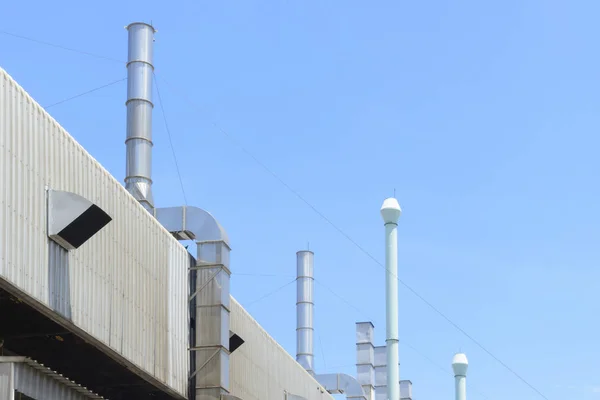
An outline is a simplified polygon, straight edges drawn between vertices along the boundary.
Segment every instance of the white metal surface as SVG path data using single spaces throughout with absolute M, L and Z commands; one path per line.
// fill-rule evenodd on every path
M 169 232 L 180 240 L 195 240 L 197 243 L 215 241 L 221 241 L 225 243 L 229 246 L 229 239 L 227 233 L 215 217 L 205 210 L 198 207 L 185 205 L 187 206 L 159 208 L 155 208 L 155 216 L 159 221 Z
M 400 383 L 400 395 L 402 400 L 407 399 L 412 399 L 412 382 L 409 380 L 401 380 Z
M 229 245 L 223 240 L 197 242 L 196 285 L 195 295 L 196 303 L 195 347 L 192 351 L 195 358 L 196 368 L 193 372 L 195 379 L 195 398 L 199 400 L 220 400 L 221 395 L 229 394 L 230 382 L 229 372 L 230 368 L 229 340 L 230 336 L 230 273 L 229 269 L 230 251 Z
M 300 396 L 294 395 L 289 393 L 285 393 L 285 397 L 284 400 L 306 400 L 306 399 Z
M 52 370 L 26 357 L 4 357 L 0 356 L 0 399 L 5 400 L 15 400 L 14 395 L 15 391 L 25 395 L 36 400 L 90 400 L 88 399 L 101 400 L 104 398 L 69 380 Z
M 452 362 L 452 366 L 455 378 L 455 400 L 466 400 L 466 376 L 468 368 L 468 360 L 465 354 L 459 353 L 454 355 Z
M 374 349 L 374 366 L 377 367 L 381 366 L 385 367 L 387 365 L 386 354 L 386 346 L 375 346 Z
M 188 360 L 187 273 L 189 263 L 187 251 L 100 165 L 4 71 L 0 69 L 0 184 L 2 190 L 0 194 L 0 284 L 16 288 L 52 311 L 58 321 L 71 325 L 102 350 L 159 383 L 164 384 L 182 396 L 186 395 L 189 365 Z M 52 247 L 46 231 L 46 187 L 76 193 L 97 204 L 112 217 L 113 221 L 78 249 L 67 254 Z
M 368 400 L 374 400 L 375 395 L 374 392 L 375 381 L 374 358 L 374 325 L 370 322 L 360 322 L 356 324 L 356 347 L 357 355 L 356 359 L 357 375 L 357 380 L 361 385 Z
M 67 250 L 73 250 L 78 248 L 91 238 L 101 229 L 111 221 L 111 217 L 89 200 L 70 192 L 47 189 L 47 222 L 48 236 Z M 78 227 L 84 224 L 88 227 L 83 231 Z
M 408 380 L 400 380 L 400 395 L 399 400 L 412 400 L 412 382 Z M 388 400 L 387 393 L 387 385 L 381 386 L 376 386 L 374 390 L 375 392 L 375 400 Z
M 251 400 L 284 399 L 285 392 L 311 400 L 318 400 L 333 399 L 310 374 L 267 333 L 242 307 L 239 303 L 231 298 L 231 330 L 244 339 L 245 343 L 230 356 L 230 386 L 231 394 L 245 400 Z
M 356 378 L 346 374 L 339 373 L 335 374 L 321 374 L 316 376 L 316 378 L 330 394 L 344 394 L 347 399 L 362 400 L 367 400 L 367 399 L 362 387 Z
M 14 377 L 13 367 L 12 363 L 0 363 L 0 399 L 7 400 L 14 400 L 14 382 L 13 375 Z
M 387 370 L 386 365 L 382 365 L 384 366 L 378 366 L 374 368 L 374 386 L 377 387 L 387 387 Z M 387 397 L 387 393 L 386 391 L 386 395 Z
M 394 198 L 389 198 L 384 201 L 380 211 L 385 224 L 386 258 L 386 337 L 387 359 L 387 391 L 388 399 L 398 399 L 400 395 L 399 382 L 398 328 L 398 265 L 397 222 L 401 214 L 401 210 L 397 200 Z
M 388 400 L 387 385 L 386 346 L 380 346 L 375 348 L 375 357 L 374 378 L 375 391 L 374 396 L 374 400 Z M 399 399 L 406 400 L 410 400 L 412 397 L 412 382 L 409 380 L 399 380 Z

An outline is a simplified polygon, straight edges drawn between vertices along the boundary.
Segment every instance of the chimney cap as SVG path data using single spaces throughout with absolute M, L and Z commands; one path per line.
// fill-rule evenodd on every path
M 370 324 L 373 328 L 374 326 L 373 322 L 369 321 L 364 321 L 362 322 L 356 322 L 356 325 Z
M 459 353 L 455 354 L 452 361 L 452 365 L 453 371 L 455 376 L 466 376 L 467 371 L 468 367 L 468 360 L 465 354 L 463 353 Z
M 157 31 L 155 27 L 151 24 L 143 22 L 133 22 L 131 23 L 124 28 L 128 30 L 133 26 L 136 25 L 144 25 L 151 28 L 155 34 Z
M 398 220 L 402 212 L 399 204 L 397 199 L 392 197 L 393 198 L 388 198 L 384 200 L 383 204 L 380 211 L 383 219 L 386 224 L 391 223 L 397 223 Z

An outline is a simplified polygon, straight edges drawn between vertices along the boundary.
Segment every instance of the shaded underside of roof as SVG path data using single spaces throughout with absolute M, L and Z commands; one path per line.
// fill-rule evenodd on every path
M 169 400 L 174 398 L 145 380 L 65 327 L 49 318 L 4 288 L 0 288 L 0 338 L 4 341 L 0 350 L 3 355 L 16 355 L 31 358 L 98 394 L 111 400 L 151 399 L 156 400 Z

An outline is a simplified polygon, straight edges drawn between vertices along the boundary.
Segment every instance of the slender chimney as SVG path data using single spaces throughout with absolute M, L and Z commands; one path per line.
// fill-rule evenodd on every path
M 313 273 L 314 257 L 314 253 L 310 251 L 299 251 L 297 254 L 297 301 L 296 305 L 297 311 L 297 350 L 296 359 L 309 373 L 314 374 L 313 337 L 314 332 L 313 325 L 313 308 L 314 310 L 313 295 L 314 277 Z
M 401 209 L 398 201 L 394 198 L 388 198 L 384 202 L 380 211 L 385 224 L 386 250 L 386 321 L 387 379 L 387 395 L 389 400 L 395 400 L 400 399 L 399 370 L 398 337 L 398 265 L 397 222 L 401 214 Z
M 455 400 L 466 400 L 466 375 L 468 367 L 468 361 L 466 355 L 462 353 L 457 353 L 453 358 L 452 362 L 452 366 L 455 378 Z
M 153 36 L 156 30 L 149 24 L 136 22 L 127 26 L 128 34 L 128 51 L 127 74 L 128 81 L 126 105 L 127 109 L 126 168 L 125 187 L 149 212 L 153 213 L 154 205 L 151 187 L 152 183 L 151 177 L 152 155 L 152 116 L 153 106 L 152 99 L 153 57 Z

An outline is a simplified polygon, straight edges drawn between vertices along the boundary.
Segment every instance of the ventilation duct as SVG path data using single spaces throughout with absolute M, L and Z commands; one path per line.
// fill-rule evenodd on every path
M 127 91 L 127 99 L 126 103 L 127 111 L 126 146 L 126 172 L 125 183 L 126 189 L 152 214 L 154 204 L 151 187 L 152 183 L 151 177 L 152 157 L 152 118 L 153 106 L 152 99 L 153 59 L 153 38 L 155 30 L 150 24 L 136 22 L 127 26 L 128 34 Z
M 375 384 L 377 396 L 377 400 L 387 399 L 387 369 L 386 350 L 386 346 L 375 346 L 374 349 L 374 366 Z
M 357 379 L 361 386 L 368 400 L 375 400 L 375 395 L 374 388 L 375 384 L 374 367 L 374 325 L 370 322 L 358 322 L 356 326 L 357 374 Z
M 66 250 L 70 250 L 77 249 L 109 223 L 112 219 L 108 214 L 95 204 L 81 196 L 74 193 L 48 189 L 47 194 L 47 228 L 48 236 Z
M 388 400 L 387 389 L 387 371 L 386 350 L 386 346 L 376 346 L 374 349 L 374 375 L 375 395 L 374 400 Z M 411 400 L 412 396 L 412 382 L 409 380 L 400 380 L 399 383 L 400 396 L 399 398 L 403 400 Z
M 155 211 L 155 215 L 159 222 L 174 236 L 179 240 L 193 240 L 197 242 L 205 242 L 213 240 L 220 240 L 229 242 L 226 232 L 214 217 L 209 213 L 201 208 L 190 206 L 158 208 Z
M 367 400 L 367 399 L 359 382 L 353 377 L 346 374 L 322 374 L 315 377 L 321 385 L 331 394 L 344 394 L 347 399 L 358 399 Z
M 218 400 L 229 393 L 229 368 L 230 344 L 233 337 L 230 332 L 230 277 L 229 262 L 230 246 L 226 232 L 211 214 L 197 207 L 184 206 L 180 207 L 160 208 L 155 210 L 156 217 L 163 226 L 179 239 L 185 238 L 195 240 L 197 248 L 196 265 L 192 269 L 196 271 L 196 284 L 189 298 L 190 302 L 195 301 L 195 325 L 192 330 L 195 331 L 195 346 L 190 349 L 196 368 L 189 377 L 196 382 L 195 393 L 195 400 Z M 233 342 L 239 347 L 241 338 Z
M 401 400 L 412 400 L 412 382 L 409 380 L 400 380 L 400 394 Z
M 409 380 L 400 380 L 399 384 L 400 388 L 400 400 L 412 400 L 412 382 Z M 388 400 L 387 393 L 387 385 L 377 386 L 375 389 L 375 400 Z

